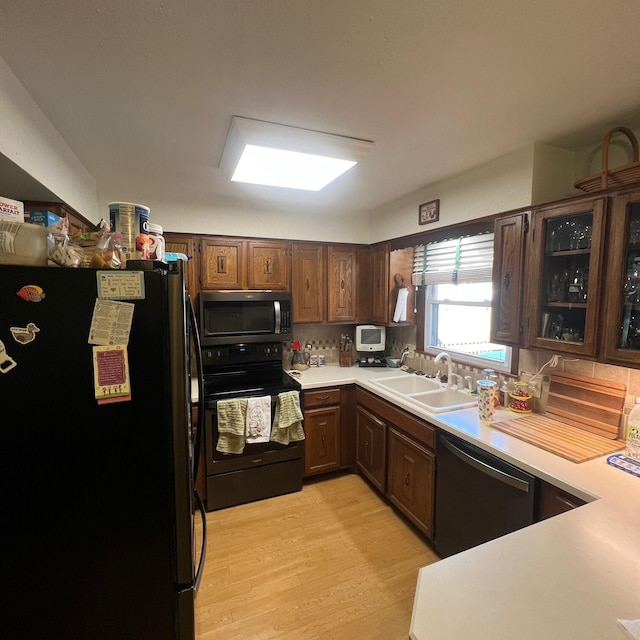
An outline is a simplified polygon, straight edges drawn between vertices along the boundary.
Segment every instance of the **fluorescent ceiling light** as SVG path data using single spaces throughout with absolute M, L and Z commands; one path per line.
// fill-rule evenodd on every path
M 220 163 L 221 172 L 229 179 L 233 181 L 281 187 L 318 191 L 359 162 L 373 146 L 373 142 L 233 116 L 232 122 Z

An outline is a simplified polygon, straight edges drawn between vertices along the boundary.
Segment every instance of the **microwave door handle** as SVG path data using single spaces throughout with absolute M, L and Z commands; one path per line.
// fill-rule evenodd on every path
M 275 321 L 275 334 L 281 334 L 281 314 L 280 301 L 276 300 L 274 301 Z

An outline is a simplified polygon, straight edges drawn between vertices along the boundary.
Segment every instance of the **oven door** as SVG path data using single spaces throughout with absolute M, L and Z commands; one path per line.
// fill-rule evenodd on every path
M 302 459 L 302 443 L 298 441 L 292 442 L 288 445 L 283 445 L 273 441 L 256 443 L 245 443 L 241 453 L 225 453 L 218 450 L 218 444 L 220 440 L 220 434 L 218 430 L 218 423 L 217 400 L 209 399 L 206 403 L 205 417 L 206 451 L 206 469 L 207 475 L 214 475 L 242 469 L 261 466 L 294 459 Z M 277 395 L 270 395 L 270 426 L 273 422 L 277 401 Z

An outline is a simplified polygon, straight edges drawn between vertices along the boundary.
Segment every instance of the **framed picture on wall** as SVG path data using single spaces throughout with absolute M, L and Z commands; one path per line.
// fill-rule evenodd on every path
M 440 200 L 436 199 L 419 205 L 419 224 L 422 225 L 434 222 L 439 220 L 439 204 Z

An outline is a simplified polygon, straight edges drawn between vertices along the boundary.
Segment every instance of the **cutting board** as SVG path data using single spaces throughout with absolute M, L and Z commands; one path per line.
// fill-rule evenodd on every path
M 616 452 L 624 448 L 624 441 L 618 438 L 622 417 L 626 388 L 624 384 L 561 372 L 552 373 L 548 402 L 545 415 L 533 414 L 493 423 L 494 428 L 574 462 L 579 463 Z

